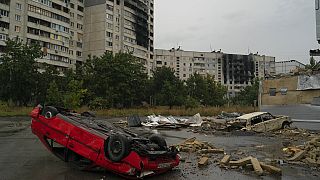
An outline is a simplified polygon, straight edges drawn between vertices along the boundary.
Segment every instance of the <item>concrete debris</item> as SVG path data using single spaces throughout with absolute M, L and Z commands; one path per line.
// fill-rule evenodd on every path
M 296 162 L 298 161 L 306 163 L 313 166 L 320 166 L 320 137 L 316 137 L 311 140 L 312 141 L 306 142 L 304 146 L 300 146 L 284 148 L 283 151 L 286 153 L 291 155 L 293 157 L 291 157 L 287 160 Z
M 320 137 L 315 137 L 310 141 L 305 143 L 305 145 L 303 146 L 294 147 L 290 147 L 283 149 L 285 153 L 289 154 L 290 152 L 292 155 L 292 157 L 291 157 L 287 160 L 296 162 L 297 161 L 304 162 L 312 166 L 320 166 Z
M 220 160 L 220 165 L 227 165 L 229 162 L 231 158 L 231 156 L 229 155 L 225 155 L 221 161 Z
M 259 160 L 255 158 L 251 158 L 251 162 L 253 166 L 254 171 L 258 174 L 256 175 L 262 175 L 263 173 L 263 169 L 262 169 L 259 161 L 257 161 Z
M 263 162 L 259 162 L 258 159 L 251 156 L 235 161 L 229 161 L 231 157 L 229 156 L 231 155 L 225 155 L 221 161 L 220 162 L 221 167 L 225 167 L 227 165 L 232 169 L 238 169 L 235 167 L 244 167 L 245 169 L 249 169 L 254 170 L 255 173 L 260 176 L 264 174 L 264 171 L 266 171 L 272 174 L 280 174 L 281 176 L 282 170 L 279 168 L 271 165 L 267 165 L 267 164 Z
M 208 165 L 209 159 L 208 157 L 203 157 L 199 160 L 198 165 L 199 167 Z
M 222 149 L 218 149 L 216 148 L 212 145 L 207 142 L 201 142 L 197 140 L 195 139 L 197 138 L 192 138 L 185 140 L 183 143 L 176 145 L 176 148 L 181 152 L 197 152 L 200 154 L 220 153 L 224 153 L 224 150 Z
M 230 161 L 229 164 L 231 166 L 244 166 L 250 163 L 251 163 L 251 161 L 252 157 L 250 156 L 236 161 Z
M 222 111 L 223 112 L 219 115 L 218 116 L 217 118 L 220 119 L 229 119 L 232 118 L 230 119 L 239 117 L 244 114 L 236 112 L 230 113 L 229 113 Z
M 269 173 L 276 174 L 281 174 L 282 172 L 283 171 L 279 168 L 269 165 L 266 164 L 262 162 L 260 162 L 260 167 L 261 165 L 262 169 L 268 171 Z
M 292 161 L 298 161 L 302 159 L 302 157 L 303 159 L 306 153 L 306 151 L 302 150 L 304 151 L 301 151 L 297 153 L 292 157 L 287 160 Z

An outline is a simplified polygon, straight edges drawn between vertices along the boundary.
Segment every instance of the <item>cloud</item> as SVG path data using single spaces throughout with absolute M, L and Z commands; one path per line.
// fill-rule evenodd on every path
M 213 49 L 222 49 L 227 52 L 232 53 L 247 53 L 249 48 L 253 52 L 258 52 L 271 56 L 275 56 L 277 60 L 281 60 L 296 59 L 305 62 L 309 59 L 308 55 L 309 49 L 318 48 L 315 35 L 315 22 L 314 1 L 298 0 L 288 0 L 284 1 L 276 0 L 227 0 L 200 0 L 196 1 L 192 0 L 159 0 L 155 2 L 155 30 L 156 34 L 155 39 L 155 47 L 169 49 L 173 46 L 181 45 L 184 49 L 188 50 L 209 51 L 211 44 Z

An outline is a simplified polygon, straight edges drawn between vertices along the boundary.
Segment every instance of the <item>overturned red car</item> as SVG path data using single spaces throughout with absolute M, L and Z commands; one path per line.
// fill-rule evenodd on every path
M 166 172 L 179 165 L 180 159 L 177 151 L 174 147 L 168 148 L 165 139 L 158 135 L 152 135 L 147 138 L 141 137 L 125 128 L 114 127 L 112 124 L 100 123 L 89 113 L 78 114 L 68 110 L 51 106 L 47 106 L 43 107 L 39 105 L 31 112 L 32 122 L 31 128 L 33 133 L 38 136 L 42 143 L 55 155 L 66 162 L 71 162 L 77 165 L 83 170 L 90 170 L 99 167 L 126 177 L 133 178 L 140 178 L 146 176 L 150 176 Z

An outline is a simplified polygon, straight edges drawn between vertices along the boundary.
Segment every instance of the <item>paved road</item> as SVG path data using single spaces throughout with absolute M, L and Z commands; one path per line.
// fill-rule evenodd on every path
M 270 112 L 271 113 L 275 115 L 286 115 L 292 117 L 292 118 L 294 122 L 294 126 L 301 128 L 312 130 L 320 130 L 320 106 L 304 105 L 287 105 L 285 106 L 263 106 L 261 110 L 262 111 Z
M 80 171 L 71 165 L 65 163 L 58 159 L 49 152 L 31 132 L 30 127 L 22 131 L 12 134 L 0 133 L 0 180 L 22 180 L 26 179 L 41 180 L 92 180 L 116 180 L 122 178 L 107 172 L 84 172 Z M 234 157 L 239 149 L 246 154 L 254 156 L 262 160 L 265 158 L 278 158 L 282 148 L 283 141 L 274 137 L 252 136 L 237 136 L 233 135 L 225 136 L 216 136 L 195 134 L 186 130 L 179 131 L 158 131 L 165 136 L 169 144 L 176 144 L 184 139 L 196 136 L 200 140 L 209 142 L 218 147 L 224 148 L 227 153 L 232 153 Z M 169 179 L 183 180 L 184 179 L 193 179 L 197 180 L 204 179 L 227 179 L 234 180 L 261 179 L 251 173 L 246 174 L 236 170 L 224 170 L 219 168 L 215 163 L 211 163 L 207 168 L 199 169 L 197 166 L 197 158 L 189 155 L 183 155 L 190 163 L 182 163 L 177 169 L 166 174 L 151 178 L 156 180 Z M 286 165 L 282 166 L 283 172 L 282 179 L 319 179 L 320 172 L 311 170 L 310 168 L 297 167 Z M 280 179 L 280 177 L 272 176 L 264 176 L 262 179 Z M 210 159 L 213 161 L 214 157 Z

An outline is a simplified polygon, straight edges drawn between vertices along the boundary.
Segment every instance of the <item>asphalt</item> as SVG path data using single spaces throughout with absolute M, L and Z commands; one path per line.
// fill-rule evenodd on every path
M 42 179 L 51 180 L 115 180 L 123 178 L 108 172 L 86 172 L 80 171 L 74 166 L 63 162 L 51 154 L 31 132 L 30 126 L 28 126 L 24 129 L 9 133 L 8 132 L 0 133 L 0 180 L 18 180 L 23 179 L 44 180 Z M 153 133 L 159 133 L 163 135 L 169 144 L 177 144 L 187 138 L 196 137 L 200 140 L 209 142 L 217 147 L 224 148 L 228 154 L 232 154 L 234 159 L 241 158 L 235 154 L 239 151 L 244 153 L 242 156 L 252 155 L 263 161 L 269 159 L 277 160 L 282 158 L 281 152 L 285 140 L 270 136 L 246 134 L 241 135 L 237 134 L 210 135 L 194 133 L 187 129 L 178 131 L 174 130 L 153 130 Z M 255 176 L 251 171 L 235 170 L 231 169 L 227 170 L 219 168 L 214 161 L 219 161 L 223 155 L 218 155 L 210 157 L 210 166 L 203 168 L 197 168 L 197 157 L 191 154 L 181 153 L 187 161 L 181 163 L 179 167 L 165 174 L 147 179 L 154 179 L 158 180 L 165 179 L 200 179 L 230 179 L 234 180 L 238 179 L 242 180 L 255 179 L 319 179 L 320 172 L 307 167 L 303 167 L 286 164 L 281 165 L 283 172 L 282 177 L 269 175 L 261 177 Z M 15 121 L 14 117 L 10 119 L 0 118 L 0 124 Z M 27 122 L 31 123 L 28 118 L 23 118 L 18 121 Z

